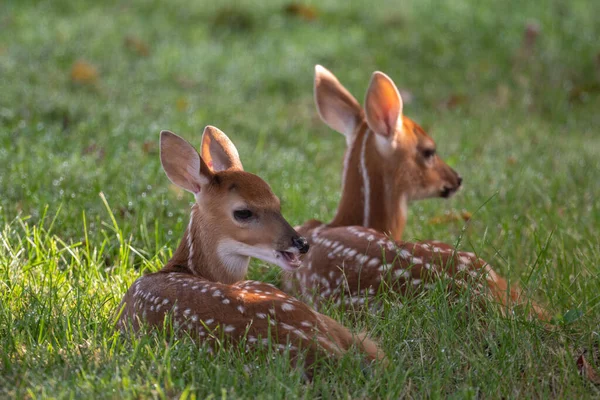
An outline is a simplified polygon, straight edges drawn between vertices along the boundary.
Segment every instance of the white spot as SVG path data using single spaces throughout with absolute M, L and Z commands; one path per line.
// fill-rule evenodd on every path
M 411 273 L 409 271 L 402 269 L 396 269 L 394 272 L 394 276 L 397 278 L 403 277 L 403 278 L 407 279 L 411 277 Z
M 412 282 L 413 285 L 416 286 L 420 285 L 422 281 L 421 279 L 413 279 Z
M 204 324 L 209 325 L 213 323 L 214 321 L 215 320 L 211 318 L 211 319 L 206 320 L 205 319 Z
M 381 260 L 377 258 L 373 258 L 368 262 L 367 266 L 372 268 L 376 267 L 380 264 Z
M 265 319 L 267 315 L 264 313 L 256 313 L 256 316 L 261 319 Z
M 197 322 L 198 321 L 198 317 L 197 315 L 193 315 L 191 318 L 191 319 L 193 322 Z
M 309 321 L 302 321 L 300 324 L 303 326 L 307 327 L 311 327 L 313 326 L 311 322 Z
M 362 173 L 363 181 L 364 207 L 363 222 L 363 226 L 369 226 L 370 206 L 370 184 L 368 171 L 366 165 L 365 151 L 366 147 L 366 143 L 370 133 L 370 130 L 366 130 L 360 151 L 360 165 Z
M 401 258 L 406 259 L 410 258 L 412 254 L 408 251 L 405 249 L 403 249 L 399 251 L 399 254 Z
M 165 298 L 164 300 L 163 298 L 162 305 L 165 305 L 169 303 L 169 300 Z
M 240 313 L 244 314 L 245 312 L 245 307 L 241 305 L 238 305 L 237 308 Z
M 227 332 L 233 332 L 235 329 L 235 327 L 231 325 L 227 325 L 224 327 L 224 331 Z
M 411 259 L 411 263 L 414 264 L 422 264 L 423 262 L 422 258 L 416 257 L 412 257 Z
M 190 310 L 189 308 L 185 310 L 184 313 L 185 316 L 189 316 L 191 313 L 191 308 Z
M 217 297 L 221 295 L 223 293 L 219 290 L 216 290 L 214 291 L 212 296 L 215 297 Z
M 230 300 L 226 298 L 222 300 L 222 303 L 225 304 L 229 304 L 230 302 Z
M 459 256 L 459 261 L 463 264 L 467 264 L 467 265 L 471 264 L 471 259 L 467 257 L 461 256 Z
M 281 305 L 281 309 L 284 311 L 292 311 L 296 308 L 291 304 L 286 302 Z
M 194 253 L 192 235 L 192 229 L 194 213 L 194 209 L 192 207 L 192 210 L 190 214 L 190 220 L 188 224 L 187 240 L 188 244 L 188 268 L 193 271 L 193 257 Z

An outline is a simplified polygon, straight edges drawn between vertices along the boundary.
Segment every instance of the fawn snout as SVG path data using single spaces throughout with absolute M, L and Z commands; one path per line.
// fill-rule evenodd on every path
M 458 191 L 462 184 L 463 178 L 453 169 L 447 166 L 446 172 L 446 176 L 445 183 L 440 193 L 440 197 L 444 198 L 448 198 Z
M 298 249 L 301 254 L 305 254 L 307 253 L 309 249 L 309 245 L 307 239 L 301 236 L 297 236 L 292 238 L 292 245 L 297 249 Z

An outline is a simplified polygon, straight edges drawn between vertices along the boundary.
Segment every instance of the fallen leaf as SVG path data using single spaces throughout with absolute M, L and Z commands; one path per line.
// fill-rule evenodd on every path
M 585 358 L 584 354 L 581 354 L 577 360 L 576 364 L 580 374 L 591 382 L 596 385 L 600 385 L 600 376 L 589 362 Z
M 98 160 L 102 160 L 105 156 L 105 152 L 104 148 L 100 147 L 97 144 L 93 143 L 84 149 L 83 148 L 82 154 L 85 155 L 95 155 Z
M 145 141 L 142 146 L 142 149 L 145 154 L 153 154 L 157 153 L 158 147 L 155 141 Z
M 178 111 L 183 112 L 187 110 L 189 105 L 189 104 L 186 98 L 185 97 L 181 97 L 176 100 L 176 107 Z
M 250 31 L 254 29 L 255 25 L 255 21 L 252 15 L 247 11 L 232 7 L 225 7 L 218 11 L 215 16 L 213 22 L 213 26 L 217 28 L 225 28 L 234 31 L 242 32 L 243 31 Z
M 99 75 L 98 71 L 95 66 L 87 62 L 82 60 L 77 60 L 73 65 L 70 72 L 71 80 L 76 83 L 81 84 L 93 84 L 97 82 Z
M 140 56 L 145 57 L 149 56 L 150 52 L 149 46 L 139 38 L 132 36 L 126 36 L 124 42 L 126 48 Z
M 456 108 L 456 107 L 466 103 L 468 99 L 466 96 L 457 94 L 453 94 L 439 104 L 440 107 L 446 109 L 451 109 Z
M 462 219 L 465 221 L 469 221 L 472 217 L 472 213 L 471 213 L 467 211 L 462 211 L 461 214 Z
M 314 6 L 296 3 L 291 3 L 285 6 L 284 10 L 288 15 L 296 17 L 310 21 L 317 19 L 318 15 L 317 9 Z
M 517 162 L 517 160 L 515 156 L 509 156 L 507 159 L 507 163 L 510 165 L 515 165 Z
M 429 220 L 429 224 L 435 225 L 446 224 L 453 222 L 461 221 L 469 221 L 473 215 L 467 211 L 461 211 L 460 213 L 456 212 L 449 212 L 442 216 L 438 216 L 434 217 Z
M 529 21 L 525 27 L 523 39 L 523 48 L 530 54 L 532 52 L 536 42 L 541 30 L 539 23 L 535 21 Z
M 573 87 L 570 91 L 569 96 L 569 101 L 574 102 L 579 102 L 585 100 L 585 98 L 592 94 L 596 93 L 596 94 L 600 92 L 600 84 L 596 83 L 592 83 Z

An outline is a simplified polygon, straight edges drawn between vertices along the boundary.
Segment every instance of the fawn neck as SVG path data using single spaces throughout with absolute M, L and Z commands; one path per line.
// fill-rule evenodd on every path
M 390 235 L 396 240 L 400 240 L 406 223 L 408 199 L 402 188 L 395 184 L 393 176 L 386 175 L 381 165 L 383 161 L 377 151 L 375 133 L 370 130 L 364 121 L 357 129 L 356 133 L 345 154 L 342 184 L 342 194 L 337 212 L 329 226 L 362 226 L 371 228 Z
M 227 242 L 226 238 L 220 236 L 218 228 L 200 210 L 197 204 L 194 204 L 191 211 L 190 220 L 183 237 L 176 251 L 163 270 L 167 272 L 175 270 L 179 271 L 183 270 L 191 274 L 201 277 L 210 281 L 231 284 L 239 281 L 245 278 L 250 258 L 246 256 L 219 251 L 219 246 Z

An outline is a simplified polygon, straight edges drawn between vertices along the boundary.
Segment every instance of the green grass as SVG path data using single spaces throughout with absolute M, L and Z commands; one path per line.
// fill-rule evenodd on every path
M 402 2 L 313 2 L 318 17 L 311 21 L 283 12 L 286 2 L 116 1 L 94 2 L 6 0 L 0 6 L 0 396 L 13 398 L 284 397 L 396 398 L 401 397 L 599 397 L 600 389 L 578 375 L 575 359 L 583 350 L 597 369 L 599 341 L 600 177 L 600 115 L 599 2 L 580 0 L 479 2 L 410 0 Z M 438 144 L 439 152 L 465 179 L 465 188 L 451 201 L 431 200 L 412 205 L 405 239 L 439 239 L 479 253 L 496 268 L 551 308 L 558 322 L 552 332 L 521 317 L 505 319 L 493 311 L 474 311 L 465 319 L 462 306 L 449 306 L 441 289 L 417 298 L 384 297 L 385 313 L 355 317 L 330 308 L 324 311 L 349 326 L 368 330 L 380 340 L 391 361 L 389 367 L 375 366 L 365 371 L 353 355 L 338 364 L 323 363 L 311 385 L 282 357 L 227 349 L 211 357 L 188 340 L 168 340 L 158 334 L 126 339 L 115 332 L 111 317 L 128 286 L 145 271 L 156 271 L 168 259 L 186 225 L 191 198 L 172 190 L 160 167 L 156 146 L 160 129 L 170 129 L 198 145 L 204 125 L 218 125 L 236 144 L 246 169 L 264 177 L 282 199 L 284 214 L 293 225 L 314 217 L 329 221 L 338 201 L 344 139 L 318 120 L 312 100 L 312 76 L 315 63 L 326 65 L 361 101 L 372 70 L 383 70 L 414 97 L 404 112 L 427 128 Z M 82 59 L 97 68 L 97 81 L 76 84 L 69 75 L 73 64 Z M 534 22 L 541 28 L 531 55 L 520 51 L 526 24 Z M 435 217 L 464 210 L 475 213 L 467 226 L 462 222 L 434 223 Z M 250 277 L 277 283 L 278 271 L 254 262 Z M 137 50 L 125 44 L 126 38 L 142 41 Z M 98 193 L 104 192 L 109 209 Z

